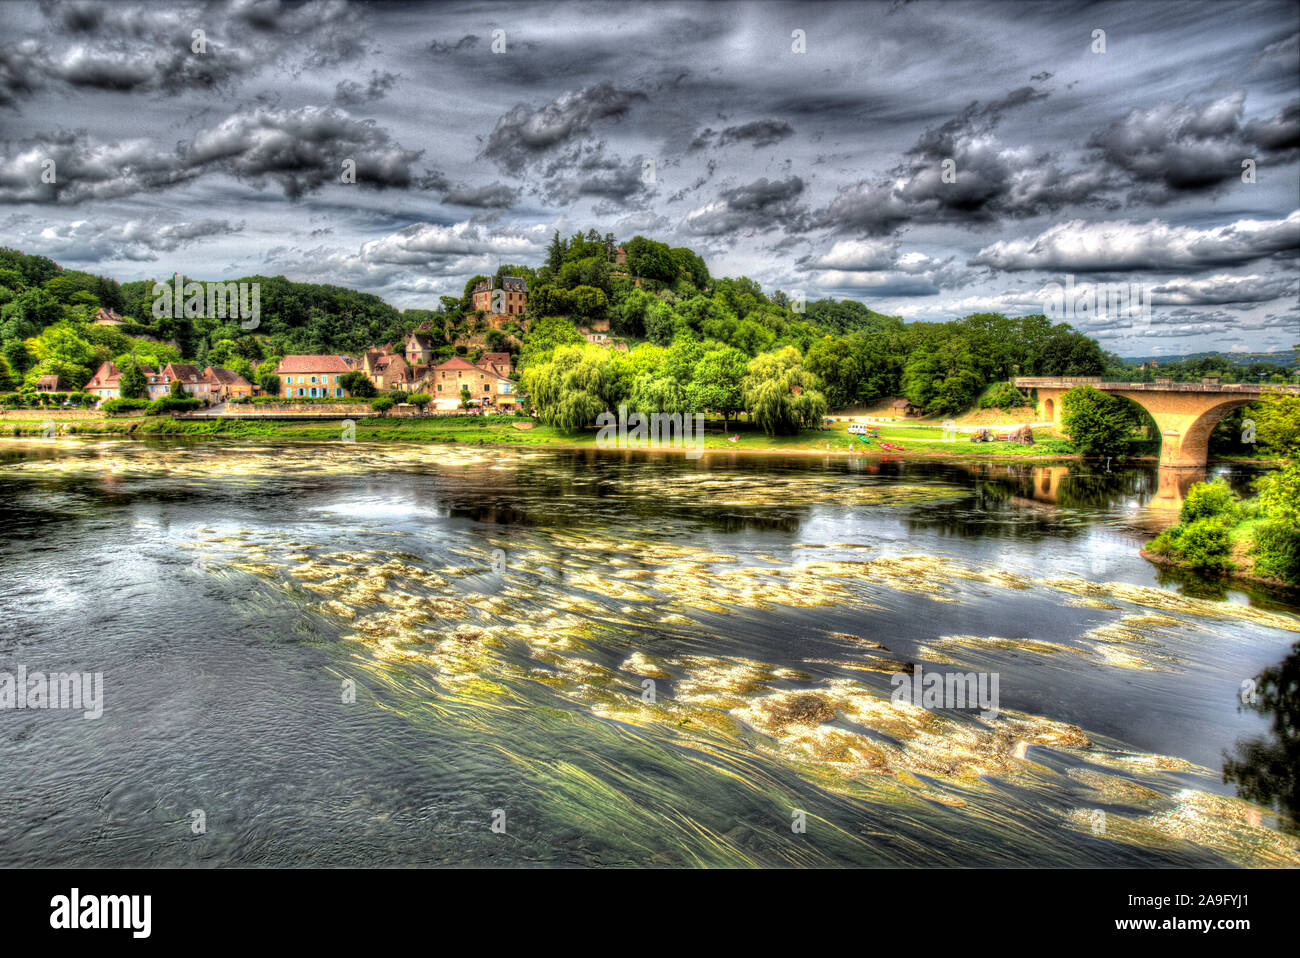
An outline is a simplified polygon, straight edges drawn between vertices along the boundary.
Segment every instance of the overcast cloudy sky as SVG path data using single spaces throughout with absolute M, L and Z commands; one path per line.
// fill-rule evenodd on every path
M 259 272 L 374 291 L 399 307 L 435 307 L 440 294 L 460 294 L 467 277 L 506 261 L 539 264 L 553 228 L 647 235 L 703 252 L 714 275 L 749 275 L 767 288 L 852 298 L 907 319 L 951 319 L 976 311 L 1042 312 L 1046 283 L 1140 283 L 1154 303 L 1150 320 L 1084 317 L 1075 324 L 1123 355 L 1284 348 L 1300 340 L 1300 6 L 1293 2 L 1096 4 L 980 2 L 383 4 L 241 0 L 195 4 L 0 3 L 0 242 L 124 280 L 183 273 L 213 280 Z M 357 183 L 340 182 L 345 160 L 356 161 Z M 1254 160 L 1257 182 L 1243 183 L 1242 160 Z M 204 30 L 206 52 L 193 53 L 193 30 Z M 42 182 L 51 158 L 56 182 Z

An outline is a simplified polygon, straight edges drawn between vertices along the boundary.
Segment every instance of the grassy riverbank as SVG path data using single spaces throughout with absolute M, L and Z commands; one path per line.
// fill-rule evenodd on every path
M 880 439 L 903 448 L 901 452 L 882 449 L 874 440 L 867 446 L 847 432 L 847 423 L 839 422 L 825 430 L 805 430 L 793 436 L 768 436 L 748 424 L 731 422 L 724 431 L 721 421 L 711 421 L 698 445 L 706 451 L 724 451 L 924 457 L 931 458 L 1069 458 L 1069 443 L 1050 436 L 1031 446 L 1008 442 L 971 443 L 966 435 L 946 439 L 942 428 L 901 424 L 880 426 Z M 597 448 L 597 429 L 568 434 L 549 426 L 511 416 L 410 418 L 369 417 L 355 421 L 356 442 L 417 442 L 491 444 L 569 448 Z M 54 423 L 56 436 L 117 436 L 128 438 L 164 436 L 263 437 L 329 441 L 341 438 L 341 421 L 304 422 L 225 420 L 175 420 L 168 417 L 132 417 Z M 42 437 L 47 423 L 34 416 L 32 420 L 10 420 L 0 423 L 0 436 Z

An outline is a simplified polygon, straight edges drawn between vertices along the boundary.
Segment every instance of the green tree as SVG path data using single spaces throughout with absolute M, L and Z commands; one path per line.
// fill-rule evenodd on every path
M 1118 456 L 1126 450 L 1132 426 L 1130 417 L 1124 407 L 1124 400 L 1109 396 L 1091 386 L 1079 386 L 1066 392 L 1062 400 L 1062 424 L 1077 452 L 1087 457 Z
M 747 357 L 732 346 L 718 346 L 706 351 L 694 368 L 694 373 L 686 389 L 690 409 L 697 412 L 714 411 L 722 415 L 725 429 L 727 418 L 743 409 L 744 405 L 743 383 L 747 370 Z
M 132 360 L 120 366 L 119 393 L 121 398 L 130 399 L 143 399 L 147 397 L 147 383 L 144 375 L 137 364 Z
M 1300 396 L 1280 393 L 1267 394 L 1260 402 L 1250 406 L 1249 416 L 1256 424 L 1257 442 L 1262 449 L 1277 457 L 1286 458 L 1300 457 Z
M 1269 472 L 1256 481 L 1256 488 L 1261 506 L 1271 518 L 1287 523 L 1294 527 L 1300 528 L 1300 461 L 1293 461 L 1281 469 Z
M 346 391 L 349 396 L 359 398 L 369 398 L 377 396 L 377 389 L 362 371 L 353 371 L 340 376 L 339 385 Z
M 761 354 L 749 362 L 747 374 L 742 385 L 744 402 L 754 421 L 769 435 L 797 433 L 801 427 L 810 427 L 818 424 L 826 412 L 826 398 L 815 388 L 816 380 L 812 373 L 805 369 L 798 351 L 791 345 L 774 352 Z
M 613 364 L 608 350 L 592 346 L 571 345 L 558 347 L 549 361 L 527 369 L 524 374 L 524 384 L 536 407 L 540 421 L 566 432 L 576 432 L 593 422 L 599 414 L 612 407 L 616 385 Z

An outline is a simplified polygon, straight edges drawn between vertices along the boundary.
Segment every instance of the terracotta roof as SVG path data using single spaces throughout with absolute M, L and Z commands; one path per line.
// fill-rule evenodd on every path
M 454 357 L 433 368 L 441 370 L 466 369 L 480 371 L 475 365 L 460 357 Z
M 286 374 L 309 373 L 344 373 L 351 372 L 353 368 L 339 355 L 289 355 L 282 358 L 276 369 L 277 373 Z
M 87 384 L 86 389 L 95 388 L 112 387 L 118 382 L 121 372 L 112 361 L 106 361 L 100 366 Z
M 169 382 L 177 379 L 183 383 L 195 383 L 202 380 L 203 376 L 195 365 L 182 363 L 169 363 L 163 370 L 163 374 Z
M 245 378 L 224 367 L 210 367 L 204 370 L 203 375 L 204 379 L 211 383 L 219 385 L 240 385 L 247 386 L 251 385 Z
M 480 364 L 488 364 L 509 367 L 511 363 L 510 353 L 506 352 L 484 352 L 480 359 Z

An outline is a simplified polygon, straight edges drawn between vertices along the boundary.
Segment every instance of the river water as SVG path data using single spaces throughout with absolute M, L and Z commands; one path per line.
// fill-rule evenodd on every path
M 721 457 L 401 445 L 73 441 L 0 443 L 0 670 L 103 673 L 103 717 L 89 721 L 77 710 L 0 709 L 0 865 L 798 865 L 1297 866 L 1300 849 L 1285 802 L 1245 801 L 1222 770 L 1252 740 L 1270 743 L 1270 716 L 1242 703 L 1260 670 L 1293 660 L 1300 610 L 1283 596 L 1168 578 L 1136 553 L 1163 515 L 1146 506 L 1163 488 L 1156 470 L 747 456 Z M 893 701 L 895 687 L 920 673 L 971 673 L 998 684 L 994 709 Z

